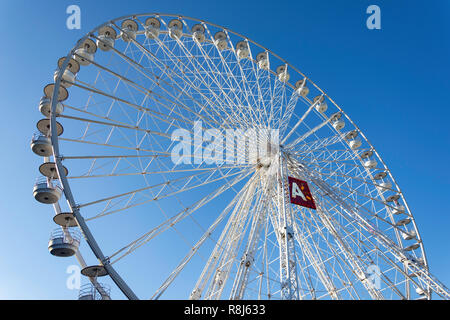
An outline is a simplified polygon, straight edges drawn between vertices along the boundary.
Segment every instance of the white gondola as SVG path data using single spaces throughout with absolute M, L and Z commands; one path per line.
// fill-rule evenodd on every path
M 121 35 L 122 40 L 126 42 L 129 42 L 136 39 L 136 33 L 138 29 L 138 25 L 136 21 L 129 19 L 127 19 L 122 22 L 121 27 L 122 30 Z
M 57 99 L 59 102 L 64 101 L 67 99 L 69 95 L 67 89 L 63 86 L 59 86 L 58 90 Z M 44 96 L 49 97 L 47 98 L 52 98 L 53 96 L 55 84 L 54 83 L 50 83 L 52 84 L 49 84 L 44 87 Z
M 376 167 L 377 165 L 377 161 L 373 159 L 369 159 L 364 162 L 364 167 L 367 168 L 372 169 Z
M 411 240 L 416 238 L 416 236 L 417 236 L 415 231 L 413 229 L 412 231 L 404 233 L 402 233 L 402 238 L 405 240 Z
M 277 67 L 276 71 L 279 81 L 283 82 L 284 83 L 289 81 L 290 77 L 290 76 L 287 70 L 287 66 L 286 65 L 282 65 L 278 67 Z
M 196 24 L 191 28 L 193 39 L 199 43 L 201 43 L 205 41 L 205 29 L 202 24 Z
M 316 107 L 315 107 L 318 112 L 322 113 L 326 112 L 326 111 L 328 108 L 328 106 L 326 102 L 322 102 L 322 103 L 316 105 Z M 309 93 L 309 88 L 308 91 Z
M 379 172 L 374 175 L 374 179 L 376 180 L 380 180 L 385 178 L 387 176 L 387 172 L 383 171 L 381 172 Z
M 31 148 L 34 153 L 40 156 L 45 157 L 50 157 L 53 153 L 53 149 L 50 138 L 40 133 L 35 133 L 37 134 L 34 134 L 31 140 Z
M 86 284 L 80 287 L 78 300 L 111 300 L 110 295 L 110 289 L 107 285 L 101 284 L 97 282 L 95 285 L 91 283 Z
M 70 59 L 66 68 L 67 69 L 71 72 L 76 75 L 79 71 L 80 70 L 80 66 L 78 62 L 75 59 L 71 58 Z M 60 70 L 63 66 L 66 59 L 66 57 L 61 57 L 58 61 L 57 65 Z
M 72 86 L 72 83 L 76 82 L 75 81 L 76 75 L 79 71 L 80 70 L 80 66 L 78 62 L 74 59 L 71 58 L 66 68 L 63 73 L 61 78 L 62 80 L 61 84 L 65 87 L 68 88 Z M 66 57 L 63 57 L 58 60 L 58 69 L 55 70 L 54 75 L 54 81 L 56 82 L 57 77 L 65 61 Z
M 36 124 L 38 131 L 47 136 L 50 136 L 51 130 L 50 125 L 51 127 L 51 119 L 45 118 L 47 119 L 42 119 Z M 63 132 L 64 131 L 63 127 L 60 123 L 56 121 L 57 135 L 60 136 Z
M 402 219 L 398 221 L 397 221 L 395 225 L 398 226 L 403 226 L 408 225 L 411 221 L 411 219 L 409 218 L 405 218 L 403 219 Z
M 249 55 L 249 51 L 248 44 L 247 42 L 243 40 L 244 41 L 239 41 L 236 45 L 236 53 L 239 59 L 246 59 Z
M 321 104 L 322 103 L 325 101 L 325 97 L 323 95 L 319 95 L 315 97 L 314 96 L 313 103 L 317 104 Z M 337 120 L 341 117 L 341 115 L 340 113 L 336 113 L 332 115 L 332 121 Z
M 344 136 L 346 140 L 351 140 L 355 139 L 358 135 L 358 131 L 357 130 L 353 130 L 348 132 L 344 135 Z
M 387 190 L 392 188 L 392 184 L 389 182 L 383 182 L 377 185 L 377 189 L 382 192 L 387 191 Z
M 77 61 L 80 65 L 85 66 L 89 65 L 94 59 L 94 55 L 97 50 L 97 46 L 93 40 L 91 39 L 87 39 L 75 50 L 74 54 L 73 59 Z
M 103 277 L 109 274 L 108 273 L 106 269 L 103 265 L 95 265 L 91 266 L 88 266 L 84 268 L 81 270 L 81 274 L 87 277 L 95 278 L 102 277 Z
M 48 245 L 48 249 L 51 254 L 58 257 L 68 257 L 72 256 L 77 252 L 80 242 L 81 236 L 78 230 L 72 230 L 69 228 L 65 229 L 59 228 L 54 230 L 51 234 L 50 239 Z
M 268 70 L 269 68 L 269 63 L 268 56 L 267 52 L 261 52 L 257 54 L 256 59 L 259 68 L 264 70 Z
M 201 291 L 198 289 L 194 289 L 191 293 L 189 299 L 194 300 L 199 300 L 201 297 Z
M 393 208 L 395 209 L 392 209 L 392 213 L 396 215 L 399 215 L 404 213 L 406 209 L 403 205 L 399 205 Z
M 425 266 L 425 262 L 424 258 L 420 257 L 416 259 L 415 262 L 420 265 L 423 266 Z
M 337 121 L 336 120 L 333 124 L 333 127 L 334 129 L 339 131 L 340 130 L 344 128 L 345 126 L 345 122 L 344 122 L 340 120 Z
M 421 289 L 423 288 L 417 287 L 416 289 L 416 293 L 420 295 L 425 295 L 425 290 Z
M 112 49 L 110 48 L 114 48 L 115 40 L 117 37 L 117 33 L 115 29 L 110 26 L 104 26 L 98 30 L 98 38 L 96 42 L 97 46 L 103 51 L 108 51 Z
M 411 245 L 410 245 L 405 248 L 404 247 L 404 251 L 408 251 L 407 252 L 415 250 L 419 248 L 420 246 L 420 244 L 419 243 L 415 243 Z
M 67 69 L 63 72 L 62 77 L 62 85 L 63 85 L 67 88 L 69 88 L 75 81 L 76 75 L 71 72 L 71 71 Z M 54 74 L 53 78 L 55 82 L 59 73 L 59 69 L 58 69 L 54 71 Z
M 41 98 L 39 105 L 39 110 L 42 114 L 48 118 L 50 118 L 51 114 L 51 99 L 48 97 L 45 96 Z M 62 103 L 61 102 L 57 102 L 55 109 L 55 114 L 58 115 L 62 114 L 64 110 L 64 107 Z
M 174 19 L 170 21 L 168 25 L 169 31 L 169 36 L 173 39 L 180 39 L 183 34 L 183 24 L 180 20 L 176 19 Z
M 323 113 L 328 109 L 328 106 L 323 95 L 318 95 L 320 96 L 316 96 L 313 100 L 314 105 L 315 103 L 315 107 L 318 112 Z M 333 114 L 331 121 L 336 121 L 340 118 L 340 114 L 338 113 L 334 115 Z
M 69 212 L 62 212 L 64 213 L 59 213 L 54 216 L 53 219 L 53 220 L 57 225 L 68 228 L 71 227 L 75 227 L 78 225 L 74 216 L 73 213 Z
M 227 36 L 225 32 L 221 31 L 218 31 L 214 36 L 214 43 L 219 51 L 223 51 L 224 50 L 228 47 Z
M 362 159 L 366 159 L 370 158 L 373 154 L 373 151 L 369 150 L 365 150 L 367 151 L 363 151 L 360 155 L 360 156 Z
M 145 20 L 145 36 L 150 39 L 155 39 L 159 37 L 161 24 L 159 20 L 157 18 L 151 17 Z
M 298 80 L 295 84 L 296 92 L 301 96 L 306 97 L 309 93 L 309 89 L 306 85 L 306 80 L 301 79 L 303 80 Z M 327 104 L 324 102 L 316 106 L 316 110 L 323 113 L 324 112 L 327 110 Z
M 389 202 L 394 202 L 399 201 L 397 200 L 401 197 L 400 196 L 399 194 L 395 194 L 393 195 L 392 195 L 386 198 L 386 201 Z
M 218 283 L 218 285 L 222 285 L 225 278 L 225 273 L 221 270 L 217 270 L 215 278 L 216 283 Z
M 40 165 L 39 170 L 42 175 L 48 178 L 50 178 L 54 179 L 58 178 L 58 172 L 57 174 L 56 164 L 53 162 L 44 162 L 44 163 Z M 68 171 L 66 167 L 63 166 L 64 174 L 66 176 L 68 175 Z
M 357 139 L 354 139 L 349 142 L 350 149 L 354 150 L 360 147 L 362 143 L 361 140 Z
M 37 179 L 37 180 L 33 189 L 33 195 L 35 199 L 39 202 L 46 204 L 53 204 L 59 201 L 61 197 L 62 191 L 61 187 L 57 184 L 48 182 L 46 177 L 41 177 Z
M 342 115 L 340 112 L 336 112 L 338 113 L 335 113 L 330 116 L 330 120 L 334 129 L 339 131 L 345 127 L 345 122 L 341 121 L 340 119 Z M 315 98 L 314 99 L 314 103 L 320 103 L 315 99 L 320 99 L 317 97 Z M 324 97 L 322 96 L 318 96 L 322 98 Z

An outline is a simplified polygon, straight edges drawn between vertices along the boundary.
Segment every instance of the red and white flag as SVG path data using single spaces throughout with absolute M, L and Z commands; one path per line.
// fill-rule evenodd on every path
M 316 206 L 307 183 L 306 181 L 300 180 L 292 177 L 288 177 L 289 187 L 289 191 L 290 199 L 291 203 L 298 205 L 316 210 Z

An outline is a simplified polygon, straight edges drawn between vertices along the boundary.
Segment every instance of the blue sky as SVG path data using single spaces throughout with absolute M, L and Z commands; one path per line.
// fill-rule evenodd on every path
M 54 225 L 51 219 L 51 208 L 36 203 L 31 194 L 33 183 L 38 174 L 39 159 L 32 154 L 29 147 L 29 140 L 40 117 L 37 107 L 44 85 L 50 82 L 58 58 L 65 55 L 82 35 L 107 20 L 128 14 L 150 12 L 174 13 L 202 19 L 228 27 L 271 49 L 304 72 L 333 98 L 359 126 L 378 151 L 399 184 L 414 215 L 423 239 L 432 273 L 446 284 L 450 286 L 450 251 L 447 247 L 450 223 L 450 172 L 447 166 L 450 162 L 449 105 L 450 81 L 448 75 L 450 68 L 450 3 L 446 1 L 367 1 L 363 0 L 319 1 L 147 1 L 46 1 L 36 2 L 12 0 L 0 2 L 0 32 L 2 43 L 0 66 L 0 98 L 3 114 L 3 122 L 1 126 L 3 181 L 0 186 L 0 299 L 74 299 L 78 292 L 66 289 L 66 268 L 76 261 L 53 258 L 47 251 L 48 236 Z M 82 30 L 68 30 L 66 26 L 66 7 L 72 4 L 79 4 L 82 15 Z M 382 30 L 368 30 L 365 23 L 367 16 L 366 9 L 371 3 L 381 7 Z M 112 297 L 122 298 L 117 288 Z

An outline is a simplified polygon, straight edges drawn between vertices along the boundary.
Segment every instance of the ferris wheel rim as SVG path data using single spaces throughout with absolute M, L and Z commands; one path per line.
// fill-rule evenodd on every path
M 410 212 L 407 202 L 392 174 L 376 150 L 356 124 L 350 118 L 336 102 L 299 70 L 285 60 L 268 49 L 244 36 L 229 29 L 206 21 L 190 17 L 172 14 L 150 13 L 127 15 L 106 22 L 93 29 L 79 40 L 67 56 L 61 68 L 55 81 L 55 88 L 59 88 L 61 84 L 62 74 L 61 70 L 65 70 L 69 63 L 70 58 L 78 46 L 101 28 L 112 23 L 126 19 L 131 18 L 150 16 L 157 16 L 174 17 L 182 19 L 186 19 L 203 23 L 217 27 L 232 33 L 250 42 L 275 56 L 291 68 L 301 75 L 328 99 L 346 118 L 359 132 L 370 148 L 374 152 L 393 182 L 405 205 L 408 212 Z M 89 228 L 81 219 L 84 219 L 79 212 L 62 164 L 61 156 L 59 152 L 59 139 L 56 133 L 56 116 L 55 111 L 58 100 L 57 97 L 58 90 L 54 90 L 51 107 L 52 113 L 50 122 L 51 136 L 51 140 L 53 147 L 56 166 L 60 182 L 64 186 L 63 191 L 77 219 L 80 219 L 82 226 L 79 226 L 88 239 L 89 244 L 95 243 L 95 237 L 90 233 Z M 100 247 L 95 251 L 91 248 L 99 260 L 106 262 L 105 266 L 108 270 L 112 279 L 125 294 L 128 298 L 137 298 L 134 294 L 131 289 L 121 288 L 120 281 L 123 281 L 115 271 L 112 266 L 107 263 L 107 258 L 103 254 Z M 428 268 L 426 255 L 422 241 L 421 242 L 421 249 L 424 260 L 424 264 Z M 417 232 L 417 236 L 421 241 L 420 233 L 413 219 L 414 226 Z M 293 86 L 289 83 L 292 88 Z

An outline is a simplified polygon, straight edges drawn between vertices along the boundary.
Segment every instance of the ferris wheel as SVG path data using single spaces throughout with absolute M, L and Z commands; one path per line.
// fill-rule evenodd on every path
M 100 280 L 109 276 L 127 298 L 252 299 L 413 299 L 450 298 L 449 290 L 430 273 L 422 240 L 413 216 L 391 172 L 364 134 L 339 106 L 309 78 L 278 55 L 249 39 L 226 28 L 201 20 L 171 14 L 140 14 L 115 19 L 101 25 L 79 40 L 67 56 L 59 59 L 52 83 L 45 86 L 39 109 L 44 118 L 37 123 L 38 132 L 32 138 L 31 149 L 44 159 L 32 194 L 37 201 L 54 206 L 56 230 L 52 232 L 48 246 L 50 253 L 59 257 L 76 257 L 88 282 L 80 291 L 80 299 L 110 299 L 109 289 Z M 83 244 L 91 250 L 96 263 L 88 264 L 80 249 Z

